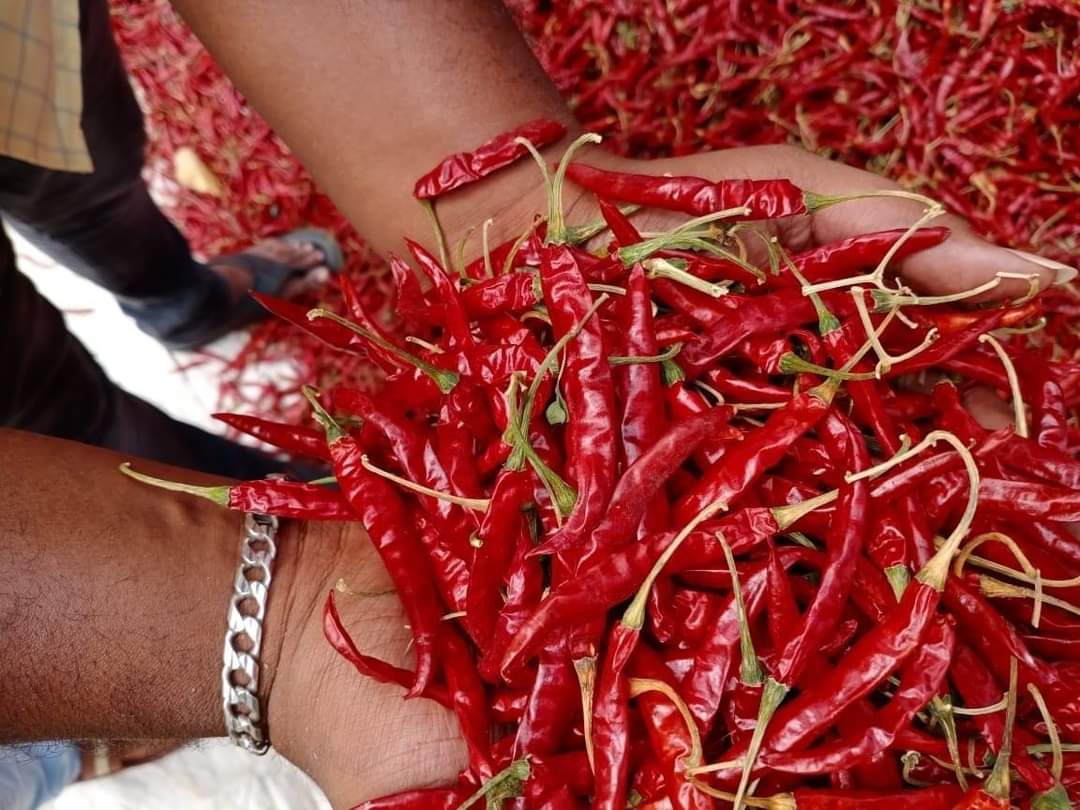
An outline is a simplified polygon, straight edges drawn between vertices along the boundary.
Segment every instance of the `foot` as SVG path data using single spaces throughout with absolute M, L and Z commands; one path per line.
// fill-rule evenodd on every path
M 321 250 L 309 243 L 286 240 L 281 238 L 268 238 L 246 250 L 243 254 L 259 256 L 295 269 L 297 275 L 286 282 L 280 293 L 281 297 L 291 299 L 320 288 L 329 279 L 330 271 L 324 263 L 325 259 Z M 229 286 L 234 301 L 239 301 L 246 297 L 254 282 L 253 272 L 249 268 L 229 264 L 227 258 L 209 262 L 210 269 L 224 279 Z

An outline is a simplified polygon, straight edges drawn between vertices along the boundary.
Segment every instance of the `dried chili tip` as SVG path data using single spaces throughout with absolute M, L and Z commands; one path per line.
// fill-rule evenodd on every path
M 517 138 L 525 138 L 540 148 L 556 142 L 566 135 L 567 130 L 563 124 L 549 119 L 537 119 L 500 134 L 470 151 L 464 151 L 448 156 L 415 182 L 413 196 L 418 199 L 431 199 L 477 181 L 515 162 L 527 153 L 527 149 L 517 142 Z

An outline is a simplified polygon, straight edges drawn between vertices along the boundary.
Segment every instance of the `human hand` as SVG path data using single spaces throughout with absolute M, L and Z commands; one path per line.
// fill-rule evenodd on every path
M 333 650 L 322 634 L 322 615 L 329 588 L 341 577 L 354 593 L 336 593 L 336 603 L 344 623 L 361 651 L 411 669 L 410 631 L 389 577 L 366 536 L 357 526 L 310 526 L 287 590 L 274 595 L 282 615 L 280 646 L 266 709 L 270 737 L 277 750 L 305 771 L 321 786 L 334 808 L 349 808 L 364 800 L 406 789 L 451 784 L 468 762 L 456 720 L 450 712 L 428 699 L 403 700 L 403 690 L 362 676 Z
M 791 145 L 745 147 L 655 161 L 624 161 L 618 170 L 651 174 L 693 175 L 713 179 L 742 178 L 787 178 L 805 190 L 826 196 L 902 188 L 897 183 L 866 171 L 823 158 Z M 928 224 L 947 226 L 953 233 L 943 245 L 912 255 L 899 266 L 904 281 L 918 290 L 940 295 L 965 291 L 993 279 L 996 272 L 1024 275 L 1037 273 L 1041 287 L 1074 279 L 1078 271 L 1052 260 L 995 246 L 978 236 L 962 218 L 947 214 Z M 867 198 L 826 207 L 808 216 L 789 217 L 769 224 L 786 248 L 795 251 L 869 232 L 911 226 L 926 210 L 921 203 L 894 197 Z M 1017 297 L 1028 291 L 1026 281 L 1006 278 L 988 298 Z
M 901 189 L 896 182 L 813 154 L 795 146 L 780 145 L 737 148 L 668 159 L 633 160 L 616 157 L 596 148 L 582 150 L 574 159 L 609 170 L 648 175 L 695 176 L 713 180 L 752 178 L 760 179 L 787 178 L 805 190 L 821 195 L 842 195 Z M 963 292 L 994 279 L 997 273 L 1038 277 L 1040 288 L 1076 278 L 1076 269 L 1049 259 L 996 246 L 979 237 L 962 218 L 945 214 L 926 224 L 951 228 L 951 236 L 942 245 L 917 253 L 900 263 L 899 270 L 904 282 L 920 292 L 943 294 Z M 911 227 L 927 210 L 921 202 L 897 197 L 872 197 L 828 206 L 809 215 L 753 224 L 763 232 L 777 236 L 783 247 L 793 252 L 875 231 Z M 547 210 L 538 173 L 532 183 L 520 175 L 499 182 L 492 198 L 485 189 L 476 188 L 474 208 L 478 216 L 484 202 L 509 200 L 505 206 L 495 205 L 502 212 L 500 237 L 509 238 L 528 227 L 531 214 Z M 563 196 L 570 224 L 582 224 L 599 216 L 593 195 L 568 183 Z M 683 214 L 647 208 L 632 217 L 641 231 L 669 230 L 689 218 Z M 1022 296 L 1030 289 L 1025 279 L 1007 278 L 978 301 Z M 750 239 L 743 240 L 752 260 L 765 263 L 763 243 Z M 509 194 L 503 186 L 516 183 L 518 194 Z

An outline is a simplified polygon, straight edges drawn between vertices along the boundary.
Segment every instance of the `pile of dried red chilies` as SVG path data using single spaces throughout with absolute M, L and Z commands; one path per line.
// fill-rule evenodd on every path
M 950 238 L 947 229 L 928 227 L 869 234 L 792 255 L 754 233 L 753 222 L 836 203 L 782 180 L 724 181 L 608 174 L 572 162 L 572 146 L 550 185 L 550 215 L 523 235 L 465 266 L 447 267 L 417 243 L 405 240 L 413 264 L 391 259 L 397 306 L 416 332 L 405 342 L 385 332 L 345 280 L 346 316 L 263 298 L 264 305 L 346 356 L 363 354 L 385 371 L 385 392 L 376 397 L 346 384 L 306 390 L 318 427 L 226 416 L 232 427 L 333 468 L 332 484 L 265 481 L 212 489 L 141 479 L 210 498 L 223 505 L 309 519 L 350 517 L 362 523 L 395 583 L 412 631 L 416 668 L 404 670 L 357 650 L 330 597 L 324 614 L 327 639 L 363 676 L 401 685 L 405 697 L 435 700 L 457 713 L 470 764 L 456 785 L 365 802 L 361 808 L 533 807 L 808 808 L 1068 807 L 1080 788 L 1080 545 L 1066 525 L 1080 520 L 1080 363 L 1056 357 L 1046 319 L 1077 310 L 1075 290 L 1056 288 L 990 308 L 966 309 L 963 295 L 924 299 L 897 285 L 894 262 Z M 564 175 L 599 195 L 602 222 L 568 229 L 560 215 Z M 502 147 L 452 157 L 429 176 L 468 183 L 506 164 Z M 981 426 L 963 403 L 975 385 L 990 389 L 1012 407 L 1013 423 L 994 431 Z M 639 234 L 629 202 L 682 212 L 686 221 L 665 234 Z M 755 264 L 748 249 L 765 241 L 768 257 Z

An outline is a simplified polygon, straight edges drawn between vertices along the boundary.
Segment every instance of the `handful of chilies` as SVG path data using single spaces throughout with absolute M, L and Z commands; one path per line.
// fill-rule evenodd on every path
M 365 802 L 363 808 L 463 808 L 514 800 L 514 807 L 801 808 L 1068 807 L 1080 784 L 1080 549 L 1066 524 L 1080 520 L 1080 364 L 1039 331 L 1044 307 L 1077 306 L 1075 292 L 1065 287 L 978 310 L 962 303 L 1000 280 L 961 295 L 922 298 L 894 281 L 894 262 L 948 239 L 947 229 L 924 227 L 942 209 L 921 197 L 928 211 L 911 229 L 874 233 L 792 255 L 752 226 L 756 220 L 798 215 L 868 195 L 822 197 L 782 180 L 719 181 L 617 174 L 574 163 L 573 143 L 549 181 L 550 209 L 526 232 L 468 264 L 407 244 L 418 272 L 394 259 L 400 309 L 426 333 L 404 341 L 381 329 L 346 288 L 349 318 L 268 299 L 266 305 L 341 352 L 366 352 L 386 372 L 382 392 L 307 390 L 317 428 L 222 415 L 232 427 L 333 468 L 322 482 L 259 481 L 211 489 L 138 478 L 236 507 L 300 518 L 361 521 L 392 576 L 412 628 L 416 667 L 404 670 L 358 651 L 328 598 L 326 637 L 363 675 L 402 686 L 404 696 L 437 700 L 457 713 L 471 759 L 458 784 Z M 536 149 L 509 132 L 434 169 L 420 187 L 437 228 L 435 198 Z M 963 394 L 974 385 L 988 386 L 1012 407 L 1013 424 L 992 432 L 969 414 Z M 568 229 L 560 202 L 566 177 L 599 195 L 602 221 Z M 639 205 L 685 213 L 689 220 L 666 233 L 641 233 L 632 218 Z M 525 131 L 559 137 L 559 127 L 535 121 Z M 768 248 L 757 265 L 748 246 Z

